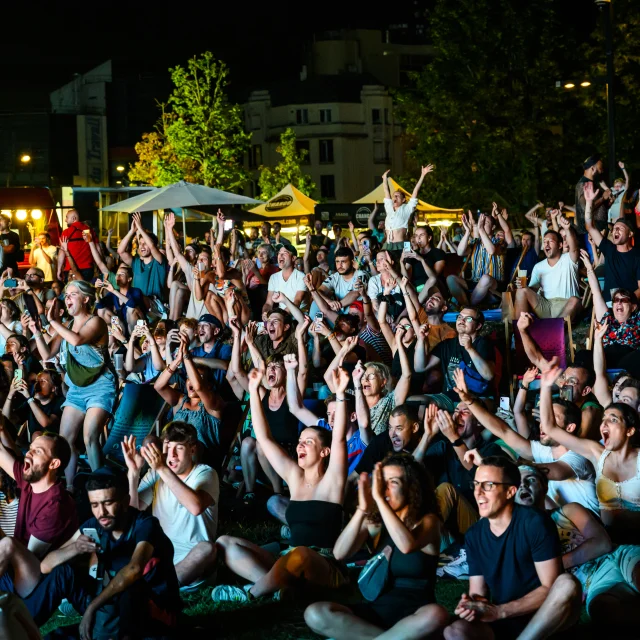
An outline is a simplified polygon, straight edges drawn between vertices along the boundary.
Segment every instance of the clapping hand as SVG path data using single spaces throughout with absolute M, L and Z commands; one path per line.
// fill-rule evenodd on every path
M 372 513 L 374 506 L 374 502 L 372 494 L 371 482 L 367 473 L 365 472 L 360 474 L 358 481 L 358 509 L 369 515 Z
M 354 387 L 357 389 L 361 387 L 361 383 L 365 370 L 362 361 L 359 359 L 352 373 L 352 378 L 354 383 Z
M 425 410 L 424 422 L 424 426 L 425 432 L 428 436 L 430 440 L 434 438 L 437 434 L 439 430 L 437 422 L 438 406 L 433 403 L 427 406 Z
M 136 228 L 138 231 L 142 231 L 143 228 L 141 218 L 141 213 L 139 212 L 134 212 L 132 215 L 132 227 Z
M 379 462 L 375 464 L 372 474 L 372 497 L 376 503 L 385 502 L 385 494 L 386 484 L 382 469 L 382 463 Z
M 455 442 L 458 438 L 456 426 L 451 416 L 448 412 L 439 409 L 436 418 L 436 423 L 440 432 L 451 442 Z
M 149 466 L 154 471 L 159 471 L 166 466 L 166 460 L 162 451 L 157 447 L 155 443 L 152 442 L 140 448 L 140 453 Z
M 144 465 L 144 459 L 139 451 L 137 451 L 136 444 L 136 436 L 124 436 L 121 446 L 125 462 L 128 469 L 137 479 L 140 472 Z
M 535 380 L 538 374 L 538 370 L 536 366 L 534 366 L 527 369 L 523 375 L 522 383 L 527 387 Z
M 344 394 L 347 388 L 349 383 L 350 377 L 347 371 L 341 366 L 336 368 L 332 372 L 332 376 L 333 386 L 337 393 Z
M 551 388 L 562 373 L 562 369 L 558 366 L 559 360 L 556 355 L 548 364 L 548 368 L 541 372 L 541 387 L 547 388 Z
M 164 223 L 166 227 L 166 228 L 170 230 L 174 228 L 175 222 L 175 217 L 174 213 L 167 213 L 164 218 Z
M 454 391 L 458 394 L 462 402 L 468 403 L 471 398 L 468 391 L 468 386 L 462 369 L 458 368 L 453 371 L 454 387 Z

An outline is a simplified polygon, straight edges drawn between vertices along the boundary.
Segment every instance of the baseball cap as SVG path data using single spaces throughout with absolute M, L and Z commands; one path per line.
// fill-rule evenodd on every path
M 628 227 L 628 228 L 631 232 L 635 232 L 636 229 L 634 228 L 628 220 L 623 217 L 619 217 L 613 224 L 619 224 L 619 223 L 623 224 Z
M 198 323 L 206 323 L 218 328 L 221 330 L 224 328 L 221 322 L 218 318 L 211 314 L 202 314 L 198 320 Z
M 282 245 L 279 249 L 279 250 L 284 249 L 296 257 L 298 256 L 297 248 L 293 245 L 287 244 L 282 244 Z

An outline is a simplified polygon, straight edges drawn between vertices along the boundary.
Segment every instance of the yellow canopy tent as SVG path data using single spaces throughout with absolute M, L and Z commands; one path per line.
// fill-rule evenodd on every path
M 448 220 L 452 222 L 459 220 L 463 210 L 461 209 L 446 209 L 429 204 L 419 199 L 417 207 L 418 214 L 418 221 L 423 221 L 431 224 L 435 222 Z M 379 186 L 365 196 L 355 201 L 354 204 L 372 204 L 376 202 L 382 203 L 384 199 L 384 189 L 382 181 Z M 394 180 L 390 177 L 388 181 L 391 194 L 396 191 L 403 192 L 408 200 L 412 195 Z
M 258 214 L 268 218 L 276 218 L 280 220 L 290 217 L 296 217 L 312 215 L 317 202 L 305 195 L 291 184 L 287 184 L 281 191 L 266 202 L 248 211 L 252 213 Z

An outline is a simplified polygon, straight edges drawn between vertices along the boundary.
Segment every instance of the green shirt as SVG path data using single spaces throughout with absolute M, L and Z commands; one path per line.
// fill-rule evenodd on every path
M 163 260 L 161 264 L 152 258 L 150 262 L 145 264 L 138 255 L 133 258 L 131 266 L 133 273 L 133 281 L 132 286 L 141 289 L 144 295 L 148 297 L 153 296 L 164 302 L 166 297 L 165 295 L 168 265 L 167 259 L 163 255 Z

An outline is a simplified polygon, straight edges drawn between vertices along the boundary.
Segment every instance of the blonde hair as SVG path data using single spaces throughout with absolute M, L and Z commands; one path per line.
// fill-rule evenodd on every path
M 386 380 L 385 387 L 387 391 L 391 391 L 391 372 L 388 366 L 380 362 L 368 362 L 364 364 L 365 371 L 368 367 L 374 369 L 379 376 Z
M 70 287 L 75 287 L 82 295 L 89 298 L 89 302 L 87 306 L 91 309 L 94 305 L 96 300 L 96 291 L 95 287 L 88 282 L 83 280 L 73 280 L 66 285 L 64 289 L 65 294 Z

